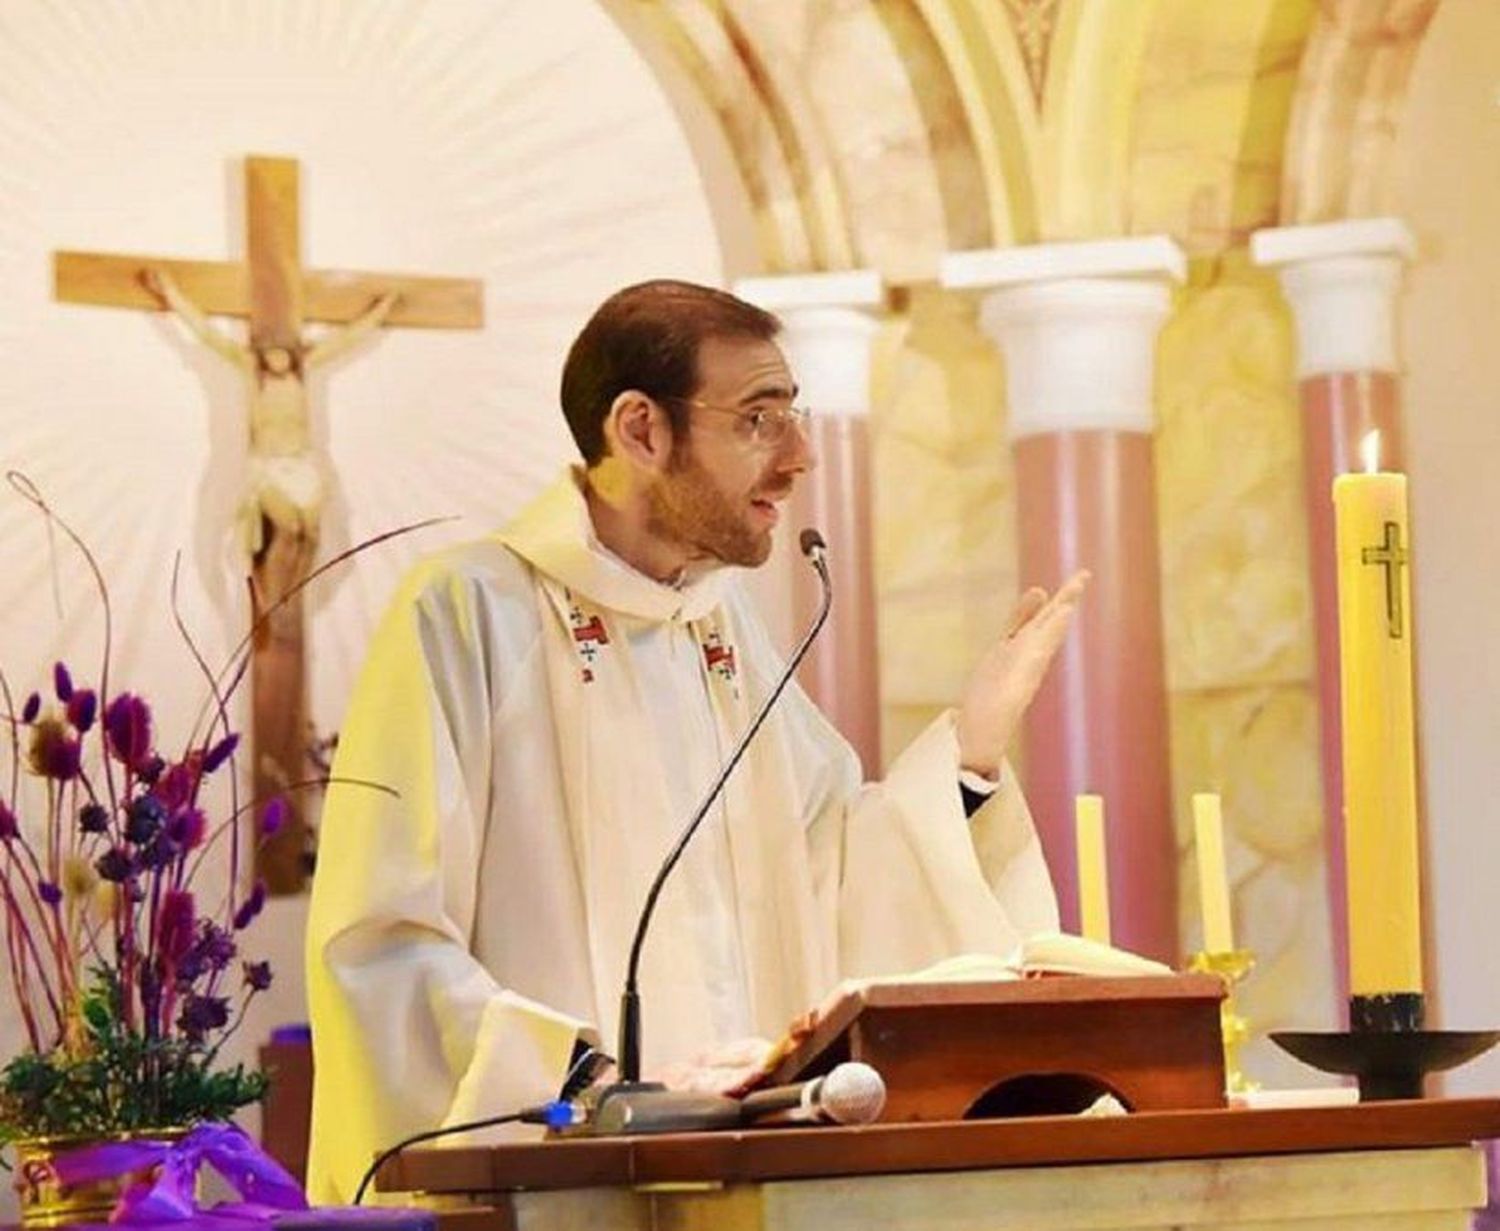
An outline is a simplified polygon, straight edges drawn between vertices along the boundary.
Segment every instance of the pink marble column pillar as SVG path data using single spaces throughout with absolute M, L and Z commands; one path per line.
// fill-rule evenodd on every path
M 1379 429 L 1381 469 L 1405 470 L 1395 319 L 1404 263 L 1413 255 L 1410 230 L 1398 219 L 1368 219 L 1257 231 L 1251 242 L 1255 262 L 1276 268 L 1294 315 L 1297 335 L 1297 370 L 1303 427 L 1305 492 L 1316 648 L 1328 900 L 1340 1003 L 1347 997 L 1348 978 L 1337 586 L 1332 484 L 1336 475 L 1363 468 L 1358 446 L 1370 430 Z
M 1054 245 L 951 255 L 943 264 L 945 285 L 986 289 L 983 319 L 1005 354 L 1009 429 L 1016 467 L 1021 583 L 1053 588 L 1080 567 L 1094 573 L 1077 625 L 1029 713 L 1024 734 L 1024 782 L 1059 893 L 1064 928 L 1079 930 L 1073 800 L 1083 792 L 1105 797 L 1113 943 L 1167 961 L 1178 962 L 1176 848 L 1172 818 L 1153 450 L 1155 340 L 1170 305 L 1170 282 L 1183 278 L 1185 259 L 1175 244 L 1161 237 Z
M 770 565 L 771 580 L 787 587 L 792 630 L 800 631 L 815 614 L 820 597 L 817 579 L 796 550 L 797 533 L 805 526 L 817 527 L 825 537 L 835 598 L 829 623 L 798 674 L 803 687 L 858 752 L 870 777 L 880 772 L 880 698 L 871 512 L 869 411 L 871 354 L 886 290 L 873 271 L 749 278 L 735 285 L 740 296 L 778 314 L 785 328 L 779 340 L 801 389 L 799 401 L 814 411 L 809 430 L 817 466 L 798 486 Z

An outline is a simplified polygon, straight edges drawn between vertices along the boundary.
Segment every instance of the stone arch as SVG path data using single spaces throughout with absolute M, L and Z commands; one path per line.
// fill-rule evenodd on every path
M 1284 156 L 1280 219 L 1287 224 L 1313 223 L 1381 214 L 1391 208 L 1390 163 L 1412 66 L 1439 0 L 1337 0 L 1321 5 L 1306 43 Z
M 1252 231 L 1278 222 L 1284 146 L 1303 48 L 1316 13 L 1311 0 L 1249 0 L 1231 5 L 1201 5 L 1192 0 L 1162 0 L 1148 38 L 1135 100 L 1126 227 L 1131 234 L 1172 234 L 1192 256 L 1214 255 L 1245 246 Z
M 700 156 L 706 180 L 728 169 L 744 201 L 738 206 L 709 186 L 719 209 L 732 271 L 784 272 L 868 266 L 899 282 L 931 280 L 943 251 L 1034 239 L 1037 219 L 1029 164 L 1036 136 L 1024 65 L 1011 30 L 992 4 L 961 0 L 822 0 L 772 5 L 701 0 L 605 0 L 605 6 L 656 70 Z

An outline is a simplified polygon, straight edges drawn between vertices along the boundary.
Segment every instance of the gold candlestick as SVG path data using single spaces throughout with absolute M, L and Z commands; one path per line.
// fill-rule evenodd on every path
M 1192 955 L 1188 968 L 1195 973 L 1213 973 L 1224 980 L 1227 994 L 1221 1005 L 1221 1034 L 1225 1055 L 1226 1091 L 1233 1094 L 1245 1093 L 1259 1088 L 1259 1083 L 1247 1079 L 1240 1067 L 1240 1050 L 1249 1035 L 1249 1021 L 1237 1012 L 1233 990 L 1253 969 L 1255 960 L 1253 952 L 1244 948 L 1220 952 L 1199 952 Z

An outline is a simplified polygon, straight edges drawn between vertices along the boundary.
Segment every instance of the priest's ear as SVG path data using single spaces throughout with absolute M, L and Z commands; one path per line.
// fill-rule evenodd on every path
M 612 404 L 604 425 L 606 443 L 612 456 L 647 470 L 658 471 L 665 468 L 671 456 L 673 437 L 671 422 L 666 409 L 647 395 L 637 390 L 626 390 L 618 395 Z

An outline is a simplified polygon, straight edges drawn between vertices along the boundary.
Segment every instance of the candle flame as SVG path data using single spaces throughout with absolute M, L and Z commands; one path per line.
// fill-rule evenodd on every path
M 1371 429 L 1361 440 L 1360 449 L 1364 472 L 1368 474 L 1376 473 L 1379 469 L 1380 459 L 1381 433 L 1379 429 Z

